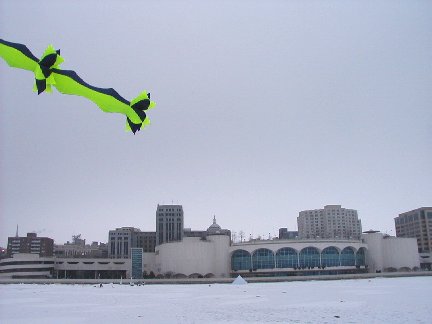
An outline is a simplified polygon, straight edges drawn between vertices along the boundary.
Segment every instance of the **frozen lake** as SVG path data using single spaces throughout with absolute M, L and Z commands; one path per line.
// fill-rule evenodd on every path
M 432 323 L 432 277 L 409 277 L 407 278 L 384 278 L 348 280 L 266 283 L 258 283 L 243 285 L 219 284 L 168 285 L 151 285 L 137 286 L 105 284 L 102 288 L 91 285 L 42 285 L 20 284 L 0 285 L 0 323 L 204 323 L 263 323 L 268 322 L 291 323 Z

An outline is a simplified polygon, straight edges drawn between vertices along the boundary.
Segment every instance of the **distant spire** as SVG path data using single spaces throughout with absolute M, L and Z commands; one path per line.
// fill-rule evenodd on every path
M 213 223 L 214 224 L 216 224 L 216 219 L 214 214 Z
M 15 237 L 19 237 L 18 230 L 18 225 L 17 223 L 16 233 Z

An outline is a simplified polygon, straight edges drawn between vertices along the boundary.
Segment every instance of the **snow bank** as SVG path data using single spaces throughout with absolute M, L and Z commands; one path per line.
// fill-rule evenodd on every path
M 171 285 L 148 285 L 138 286 L 106 284 L 101 287 L 97 285 L 30 285 L 18 284 L 0 285 L 0 323 L 7 323 L 120 323 L 264 323 L 268 322 L 299 323 L 432 323 L 432 315 L 430 293 L 432 286 L 432 277 L 412 277 L 410 278 L 384 278 L 353 280 L 264 283 L 250 283 L 246 285 L 217 284 Z
M 238 276 L 232 283 L 234 285 L 243 285 L 247 284 L 247 281 L 239 275 Z

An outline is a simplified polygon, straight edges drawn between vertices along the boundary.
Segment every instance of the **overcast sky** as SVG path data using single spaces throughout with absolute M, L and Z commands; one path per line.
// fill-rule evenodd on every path
M 375 229 L 394 234 L 394 218 L 400 213 L 432 204 L 432 1 L 137 1 L 22 1 L 0 0 L 0 38 L 25 45 L 39 58 L 49 43 L 60 49 L 65 60 L 61 68 L 75 70 L 86 82 L 99 87 L 112 87 L 129 101 L 146 88 L 158 105 L 149 114 L 152 124 L 136 135 L 124 132 L 125 116 L 105 113 L 85 98 L 54 93 L 38 95 L 32 92 L 33 74 L 27 71 L 10 68 L 0 60 L 0 245 L 6 246 L 8 236 L 14 236 L 18 223 L 21 236 L 33 230 L 62 244 L 79 232 L 88 241 L 107 241 L 109 229 L 131 225 L 144 230 L 155 230 L 156 204 L 183 204 L 186 228 L 207 229 L 214 214 L 222 227 L 256 236 L 276 233 L 281 226 L 296 231 L 298 211 L 334 204 L 357 210 L 364 230 Z

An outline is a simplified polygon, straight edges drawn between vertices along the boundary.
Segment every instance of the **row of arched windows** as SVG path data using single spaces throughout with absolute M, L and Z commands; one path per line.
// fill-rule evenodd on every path
M 360 248 L 356 253 L 352 247 L 347 247 L 340 251 L 335 247 L 327 247 L 320 253 L 318 249 L 314 247 L 307 247 L 298 252 L 292 248 L 285 247 L 280 249 L 275 253 L 268 249 L 263 248 L 255 250 L 251 255 L 248 251 L 242 250 L 237 250 L 233 252 L 231 259 L 231 270 L 239 270 L 285 268 L 333 267 L 342 266 L 365 266 L 365 248 Z

